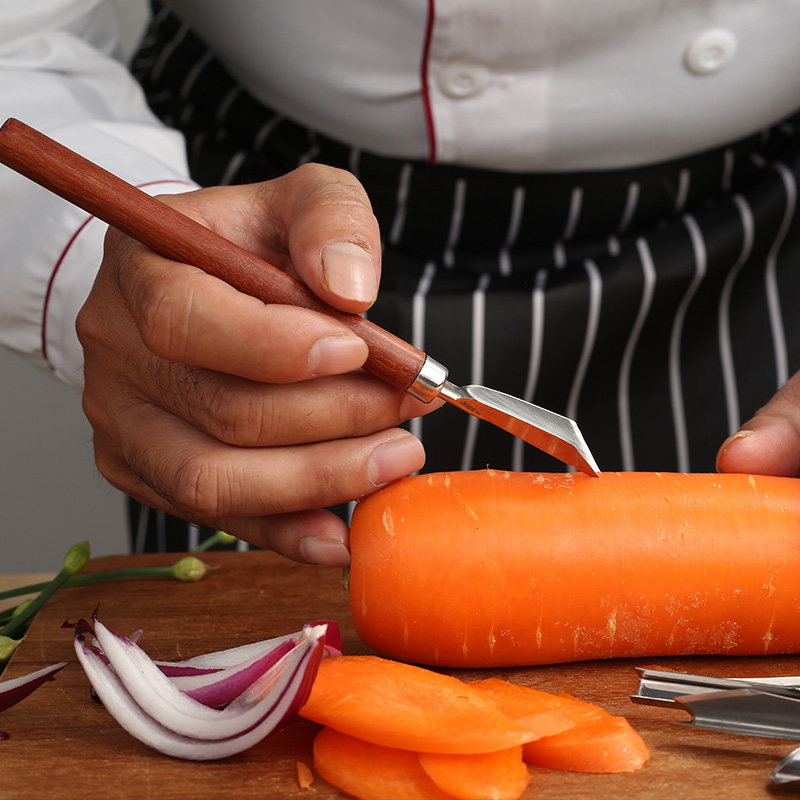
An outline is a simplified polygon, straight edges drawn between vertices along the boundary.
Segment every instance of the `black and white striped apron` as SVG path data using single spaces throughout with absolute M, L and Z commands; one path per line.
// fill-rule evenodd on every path
M 800 221 L 797 214 L 797 185 L 800 174 L 800 114 L 757 135 L 707 153 L 645 167 L 605 172 L 514 174 L 388 158 L 355 149 L 299 125 L 258 103 L 235 82 L 204 44 L 178 18 L 155 3 L 153 21 L 133 66 L 157 115 L 186 135 L 192 175 L 203 186 L 267 180 L 311 160 L 351 170 L 367 189 L 383 232 L 383 276 L 379 298 L 368 317 L 420 348 L 448 367 L 453 382 L 489 385 L 576 419 L 602 470 L 713 471 L 717 448 L 800 367 Z M 427 447 L 426 471 L 491 467 L 518 470 L 563 470 L 565 466 L 503 432 L 449 407 L 410 425 Z M 182 549 L 187 545 L 185 524 L 162 518 L 145 537 L 143 516 L 133 515 L 140 528 L 136 547 Z

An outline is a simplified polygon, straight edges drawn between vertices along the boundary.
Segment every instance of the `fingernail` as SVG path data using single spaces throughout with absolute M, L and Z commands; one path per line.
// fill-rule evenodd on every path
M 333 293 L 343 298 L 363 303 L 372 303 L 377 296 L 378 284 L 375 263 L 369 253 L 356 244 L 348 242 L 338 242 L 326 245 L 322 252 L 322 263 L 324 278 L 328 289 Z
M 301 557 L 309 563 L 331 566 L 343 566 L 348 564 L 350 560 L 350 554 L 342 541 L 336 539 L 313 537 L 309 536 L 300 540 L 298 547 Z
M 424 465 L 425 457 L 424 450 L 421 443 L 412 434 L 404 434 L 377 447 L 372 453 L 367 470 L 367 477 L 375 487 L 381 487 L 392 481 L 405 476 L 419 469 Z
M 726 438 L 718 450 L 715 461 L 715 467 L 718 472 L 721 471 L 721 462 L 730 447 L 735 441 L 746 438 L 753 434 L 755 430 L 740 430 Z
M 358 369 L 363 365 L 368 355 L 368 348 L 365 342 L 355 335 L 342 334 L 323 337 L 314 343 L 308 354 L 308 370 L 310 375 L 315 377 L 328 375 L 341 374 Z
M 754 430 L 740 430 L 728 437 L 723 443 L 720 448 L 720 452 L 724 452 L 732 443 L 740 439 L 747 438 L 755 432 Z

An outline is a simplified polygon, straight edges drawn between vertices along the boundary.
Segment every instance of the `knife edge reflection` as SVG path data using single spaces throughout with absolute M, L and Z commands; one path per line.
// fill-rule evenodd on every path
M 459 387 L 445 380 L 439 395 L 453 405 L 512 434 L 529 444 L 592 477 L 599 476 L 600 470 L 576 423 L 568 418 L 510 395 L 484 386 L 472 385 Z

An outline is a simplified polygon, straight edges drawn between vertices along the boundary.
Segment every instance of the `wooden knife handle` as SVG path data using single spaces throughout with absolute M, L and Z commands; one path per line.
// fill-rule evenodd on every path
M 358 315 L 338 311 L 316 297 L 306 286 L 272 265 L 133 186 L 17 119 L 8 119 L 0 129 L 0 161 L 30 179 L 147 246 L 164 257 L 192 265 L 224 281 L 239 290 L 264 302 L 304 307 L 330 316 L 342 322 L 367 343 L 370 352 L 364 369 L 395 387 L 404 390 L 412 386 L 426 359 L 425 353 Z

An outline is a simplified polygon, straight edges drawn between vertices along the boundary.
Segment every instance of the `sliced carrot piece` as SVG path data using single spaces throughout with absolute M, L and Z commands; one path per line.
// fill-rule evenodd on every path
M 531 741 L 536 735 L 498 710 L 494 700 L 484 693 L 455 678 L 422 668 L 373 656 L 337 656 L 323 659 L 306 705 L 300 711 L 301 716 L 376 744 L 421 752 L 458 753 L 476 753 L 496 751 Z
M 468 684 L 490 696 L 496 703 L 499 710 L 540 737 L 560 733 L 574 726 L 576 721 L 564 711 L 565 702 L 557 695 L 495 678 L 487 678 Z
M 551 694 L 529 687 L 491 678 L 471 683 L 473 687 L 486 692 L 497 702 L 499 710 L 526 727 L 536 730 L 538 712 L 548 710 L 568 723 L 561 731 L 553 730 L 523 745 L 523 759 L 529 764 L 573 771 L 604 773 L 633 771 L 641 767 L 648 759 L 648 748 L 639 735 L 623 717 L 614 717 L 601 707 L 565 693 Z
M 419 753 L 419 760 L 423 769 L 439 788 L 459 800 L 516 800 L 522 795 L 530 780 L 530 774 L 522 756 L 522 746 L 517 746 L 494 752 L 468 755 Z
M 343 791 L 362 800 L 451 800 L 453 795 L 448 795 L 436 785 L 422 768 L 418 755 L 413 752 L 374 744 L 326 727 L 321 730 L 315 738 L 313 748 L 315 767 L 324 780 Z
M 632 772 L 642 767 L 648 759 L 649 752 L 645 743 L 625 718 L 607 714 L 583 722 L 563 733 L 543 738 L 525 745 L 523 756 L 527 762 L 534 765 L 578 772 L 601 773 Z
M 314 778 L 311 769 L 303 762 L 298 761 L 296 764 L 298 784 L 301 789 L 308 789 L 312 786 Z
M 562 703 L 562 712 L 568 716 L 577 724 L 603 717 L 608 717 L 612 715 L 609 712 L 597 705 L 581 699 L 565 692 L 559 692 L 556 696 Z

